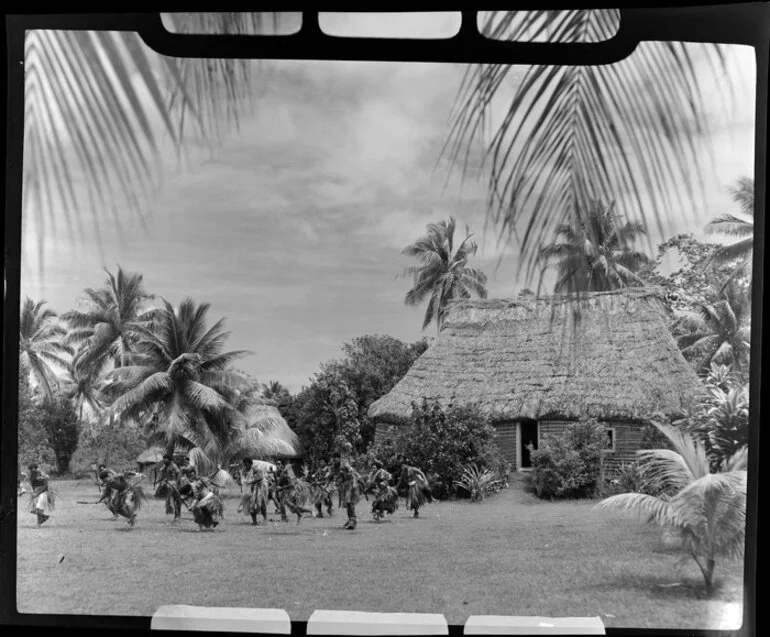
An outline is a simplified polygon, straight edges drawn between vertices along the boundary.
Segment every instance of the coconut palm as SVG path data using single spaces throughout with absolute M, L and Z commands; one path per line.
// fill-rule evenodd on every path
M 647 255 L 633 248 L 635 241 L 646 233 L 643 226 L 636 222 L 627 222 L 622 225 L 619 217 L 616 213 L 614 203 L 606 207 L 600 201 L 593 201 L 584 213 L 580 213 L 573 223 L 559 226 L 556 231 L 556 241 L 540 249 L 540 257 L 546 264 L 543 269 L 543 274 L 548 267 L 555 267 L 559 275 L 554 288 L 555 293 L 611 290 L 624 287 L 645 285 L 643 279 L 637 274 L 642 267 L 651 261 Z
M 486 275 L 480 270 L 468 267 L 467 262 L 477 252 L 477 245 L 472 239 L 471 231 L 466 225 L 466 237 L 454 251 L 455 218 L 450 217 L 449 221 L 429 224 L 425 235 L 413 244 L 406 247 L 401 253 L 419 260 L 419 265 L 405 268 L 403 275 L 413 277 L 414 285 L 406 294 L 405 303 L 411 306 L 419 305 L 427 298 L 429 299 L 422 327 L 424 329 L 435 319 L 439 332 L 449 301 L 456 299 L 470 298 L 472 294 L 476 294 L 482 298 L 486 298 Z
M 145 420 L 155 439 L 162 439 L 168 452 L 172 453 L 177 443 L 189 447 L 198 447 L 207 452 L 230 438 L 238 390 L 247 387 L 246 378 L 230 369 L 231 363 L 249 353 L 245 351 L 224 352 L 224 345 L 229 333 L 223 330 L 224 318 L 208 328 L 206 322 L 209 304 L 196 304 L 192 299 L 186 299 L 176 308 L 164 300 L 152 330 L 139 326 L 135 328 L 139 338 L 134 350 L 128 354 L 128 365 L 116 369 L 109 375 L 115 382 L 115 391 L 120 395 L 112 405 L 112 411 L 122 419 Z
M 62 394 L 71 401 L 78 415 L 79 420 L 97 421 L 108 404 L 109 400 L 102 390 L 103 389 L 104 379 L 96 373 L 92 367 L 87 367 L 70 364 L 62 380 Z
M 521 78 L 514 77 L 522 67 L 500 63 L 472 65 L 468 70 L 459 89 L 450 132 L 442 154 L 455 166 L 461 166 L 464 175 L 480 162 L 488 177 L 488 211 L 503 240 L 520 240 L 520 263 L 529 278 L 536 272 L 539 249 L 558 227 L 568 221 L 592 198 L 610 200 L 623 193 L 623 204 L 631 216 L 646 222 L 655 219 L 662 234 L 662 220 L 674 211 L 690 206 L 694 212 L 701 203 L 703 176 L 707 174 L 708 151 L 701 153 L 697 141 L 708 132 L 707 101 L 700 89 L 704 79 L 701 62 L 729 98 L 734 92 L 727 71 L 728 59 L 723 45 L 664 41 L 641 43 L 628 58 L 616 63 L 585 66 L 559 65 L 534 65 L 527 68 Z M 581 10 L 489 11 L 483 16 L 482 34 L 494 40 L 588 43 L 612 38 L 618 28 L 618 10 Z M 513 98 L 502 97 L 513 82 Z
M 703 445 L 686 434 L 673 428 L 656 424 L 657 428 L 666 436 L 672 448 L 639 451 L 641 472 L 645 478 L 656 481 L 674 495 L 655 496 L 639 493 L 626 493 L 609 497 L 594 508 L 613 511 L 630 511 L 647 517 L 651 521 L 681 537 L 683 548 L 697 564 L 703 576 L 707 593 L 712 594 L 716 561 L 721 558 L 739 558 L 743 555 L 746 519 L 747 453 L 745 447 L 725 462 L 720 473 L 712 473 L 706 451 Z
M 722 265 L 730 263 L 736 263 L 733 277 L 749 272 L 752 264 L 754 228 L 753 224 L 754 210 L 754 179 L 743 177 L 738 180 L 736 186 L 732 186 L 728 189 L 732 199 L 740 206 L 740 217 L 732 213 L 727 213 L 709 222 L 706 227 L 706 232 L 710 234 L 720 234 L 738 238 L 736 242 L 723 246 L 714 251 L 706 265 Z
M 192 463 L 200 473 L 210 474 L 216 472 L 214 479 L 221 486 L 231 486 L 234 478 L 225 467 L 230 467 L 233 463 L 245 457 L 255 458 L 276 457 L 294 457 L 298 455 L 300 447 L 298 438 L 281 416 L 276 407 L 263 404 L 257 398 L 255 402 L 249 401 L 230 413 L 229 426 L 223 430 L 205 446 L 196 446 L 188 452 Z M 236 404 L 241 402 L 236 398 Z
M 289 391 L 277 380 L 270 380 L 264 387 L 261 396 L 266 400 L 279 401 L 289 395 Z
M 137 338 L 136 330 L 140 327 L 148 327 L 156 313 L 154 309 L 144 310 L 145 304 L 154 297 L 145 291 L 142 274 L 125 273 L 119 265 L 116 277 L 106 269 L 108 277 L 103 288 L 96 290 L 89 288 L 84 291 L 84 300 L 89 307 L 86 312 L 71 311 L 61 316 L 72 328 L 67 337 L 68 342 L 79 342 L 81 346 L 76 355 L 75 362 L 78 367 L 93 367 L 97 370 L 102 370 L 111 363 L 118 367 L 126 365 L 127 356 Z
M 60 324 L 55 311 L 45 307 L 46 301 L 35 302 L 27 296 L 21 308 L 20 321 L 20 363 L 29 367 L 38 386 L 42 388 L 45 400 L 49 401 L 53 399 L 53 387 L 58 386 L 57 369 L 67 370 L 70 364 L 67 357 L 72 354 L 72 349 L 61 341 L 67 332 Z
M 684 355 L 695 362 L 696 369 L 702 373 L 707 373 L 712 363 L 732 365 L 739 374 L 747 368 L 750 351 L 750 301 L 745 291 L 735 281 L 731 281 L 715 294 L 715 301 L 701 305 L 699 312 L 689 312 L 683 318 L 683 324 L 689 331 L 678 338 L 678 343 Z
M 24 42 L 25 95 L 24 140 L 29 159 L 23 163 L 23 214 L 33 218 L 42 239 L 48 232 L 49 209 L 56 201 L 70 226 L 83 228 L 84 212 L 90 210 L 97 235 L 102 213 L 109 212 L 117 224 L 144 217 L 146 205 L 160 183 L 161 147 L 166 136 L 179 152 L 194 142 L 212 147 L 252 108 L 254 64 L 246 60 L 184 58 L 154 55 L 135 32 L 110 29 L 98 30 L 34 29 L 26 31 Z M 166 27 L 177 33 L 265 33 L 272 29 L 267 14 L 234 12 L 202 13 L 163 14 Z M 73 187 L 77 173 L 84 175 L 84 190 Z M 120 208 L 131 212 L 131 219 L 121 218 Z M 277 27 L 277 14 L 272 14 L 272 28 Z

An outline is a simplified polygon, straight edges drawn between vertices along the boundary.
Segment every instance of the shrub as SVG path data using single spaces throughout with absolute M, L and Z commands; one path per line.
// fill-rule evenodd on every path
M 475 463 L 480 468 L 494 470 L 500 463 L 500 457 L 494 442 L 495 431 L 489 422 L 473 407 L 458 407 L 445 410 L 436 402 L 424 399 L 421 403 L 415 403 L 411 420 L 394 439 L 378 445 L 374 450 L 375 455 L 391 473 L 399 476 L 402 464 L 417 466 L 428 476 L 435 498 L 444 499 L 455 495 L 458 481 L 462 479 L 464 466 Z
M 485 499 L 489 495 L 498 491 L 499 481 L 495 473 L 489 469 L 481 469 L 474 464 L 464 466 L 462 476 L 460 480 L 456 481 L 456 486 L 464 490 L 468 495 L 472 502 L 479 502 Z
M 625 462 L 621 464 L 614 478 L 609 483 L 610 490 L 616 493 L 639 493 L 658 497 L 665 494 L 665 490 L 658 480 L 653 476 L 645 475 L 643 469 L 643 465 L 638 461 L 627 463 Z
M 601 490 L 603 481 L 603 453 L 606 443 L 605 427 L 593 419 L 587 419 L 570 424 L 561 435 L 545 434 L 538 449 L 529 446 L 534 474 L 530 478 L 537 496 L 543 498 L 569 498 L 594 496 Z

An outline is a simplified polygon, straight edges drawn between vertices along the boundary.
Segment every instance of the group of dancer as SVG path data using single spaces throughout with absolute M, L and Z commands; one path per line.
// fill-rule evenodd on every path
M 254 526 L 259 525 L 259 516 L 266 524 L 268 520 L 267 506 L 271 500 L 282 521 L 288 521 L 288 511 L 296 516 L 298 525 L 304 515 L 333 516 L 333 492 L 338 494 L 337 507 L 346 511 L 347 519 L 343 528 L 353 530 L 357 525 L 356 508 L 362 498 L 372 497 L 371 513 L 376 521 L 398 510 L 398 487 L 406 492 L 406 507 L 418 518 L 421 505 L 434 501 L 426 475 L 417 467 L 402 465 L 400 481 L 393 481 L 393 475 L 375 460 L 368 474 L 361 475 L 352 465 L 347 454 L 343 451 L 335 456 L 330 464 L 321 459 L 314 471 L 305 471 L 301 478 L 296 475 L 291 465 L 280 460 L 275 464 L 255 462 L 245 457 L 234 475 L 242 490 L 238 512 L 250 516 Z M 154 496 L 165 499 L 165 511 L 175 522 L 181 518 L 183 507 L 192 513 L 195 522 L 201 530 L 215 528 L 223 517 L 224 507 L 219 494 L 223 485 L 216 481 L 219 470 L 210 476 L 199 476 L 187 456 L 178 466 L 170 455 L 165 455 L 155 472 Z M 135 471 L 115 472 L 101 463 L 96 470 L 97 483 L 101 490 L 101 497 L 95 504 L 105 504 L 115 520 L 124 517 L 132 527 L 139 511 L 148 497 L 141 483 L 147 476 Z M 53 491 L 49 487 L 49 479 L 35 463 L 29 467 L 29 479 L 32 490 L 29 511 L 37 516 L 38 527 L 49 519 L 55 500 Z
M 260 514 L 266 523 L 268 500 L 273 500 L 282 521 L 288 521 L 287 510 L 295 515 L 299 524 L 303 516 L 309 514 L 322 518 L 333 514 L 333 492 L 338 494 L 337 508 L 344 509 L 348 518 L 342 528 L 353 530 L 357 525 L 356 507 L 363 496 L 367 501 L 372 496 L 371 512 L 375 520 L 382 520 L 386 514 L 391 515 L 398 509 L 399 497 L 397 487 L 403 487 L 406 493 L 407 509 L 413 511 L 413 517 L 419 517 L 419 510 L 422 505 L 433 500 L 432 493 L 426 476 L 419 468 L 403 464 L 400 480 L 392 485 L 393 477 L 376 459 L 368 475 L 361 475 L 344 454 L 338 454 L 330 464 L 321 459 L 315 471 L 309 471 L 302 477 L 297 477 L 290 464 L 279 461 L 275 470 L 258 468 L 250 458 L 244 459 L 238 476 L 243 491 L 238 511 L 250 515 L 253 525 L 258 525 Z

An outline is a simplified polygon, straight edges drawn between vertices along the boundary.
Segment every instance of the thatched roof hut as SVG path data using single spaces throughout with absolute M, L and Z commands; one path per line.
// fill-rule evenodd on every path
M 267 457 L 293 459 L 301 456 L 301 448 L 298 436 L 293 431 L 280 413 L 277 407 L 265 401 L 261 404 L 250 404 L 244 414 L 248 429 L 257 429 L 261 432 L 255 437 L 255 445 L 248 451 L 256 457 Z
M 371 405 L 368 415 L 379 423 L 400 424 L 411 416 L 413 400 L 436 399 L 442 406 L 475 405 L 493 422 L 501 423 L 530 419 L 534 421 L 565 421 L 587 416 L 609 421 L 641 422 L 659 415 L 682 416 L 701 387 L 697 376 L 681 354 L 666 325 L 666 309 L 661 289 L 654 288 L 627 288 L 619 291 L 584 293 L 578 297 L 565 295 L 544 298 L 524 297 L 513 300 L 462 300 L 451 304 L 440 335 L 392 391 Z

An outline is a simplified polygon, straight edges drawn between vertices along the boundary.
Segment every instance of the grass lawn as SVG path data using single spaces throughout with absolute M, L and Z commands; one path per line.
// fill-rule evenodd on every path
M 353 532 L 341 529 L 345 517 L 338 510 L 332 519 L 303 519 L 302 525 L 278 522 L 270 504 L 271 523 L 256 528 L 236 513 L 237 498 L 225 498 L 225 521 L 215 530 L 200 533 L 187 512 L 179 524 L 172 525 L 161 500 L 151 500 L 140 513 L 135 528 L 129 528 L 124 519 L 114 522 L 104 506 L 80 505 L 75 501 L 99 499 L 93 482 L 53 482 L 58 505 L 50 521 L 37 530 L 34 516 L 26 512 L 26 494 L 21 501 L 18 528 L 18 612 L 110 615 L 151 615 L 162 604 L 285 608 L 294 621 L 306 621 L 315 609 L 443 613 L 451 624 L 463 624 L 469 615 L 601 616 L 606 626 L 705 629 L 738 627 L 724 622 L 739 609 L 742 597 L 742 563 L 718 564 L 719 590 L 712 601 L 701 599 L 701 577 L 693 561 L 678 568 L 679 554 L 664 545 L 657 530 L 624 516 L 591 512 L 592 502 L 545 503 L 526 493 L 520 483 L 479 505 L 463 501 L 428 505 L 416 521 L 402 508 L 383 522 L 373 523 L 365 501 L 359 507 L 359 527 Z

